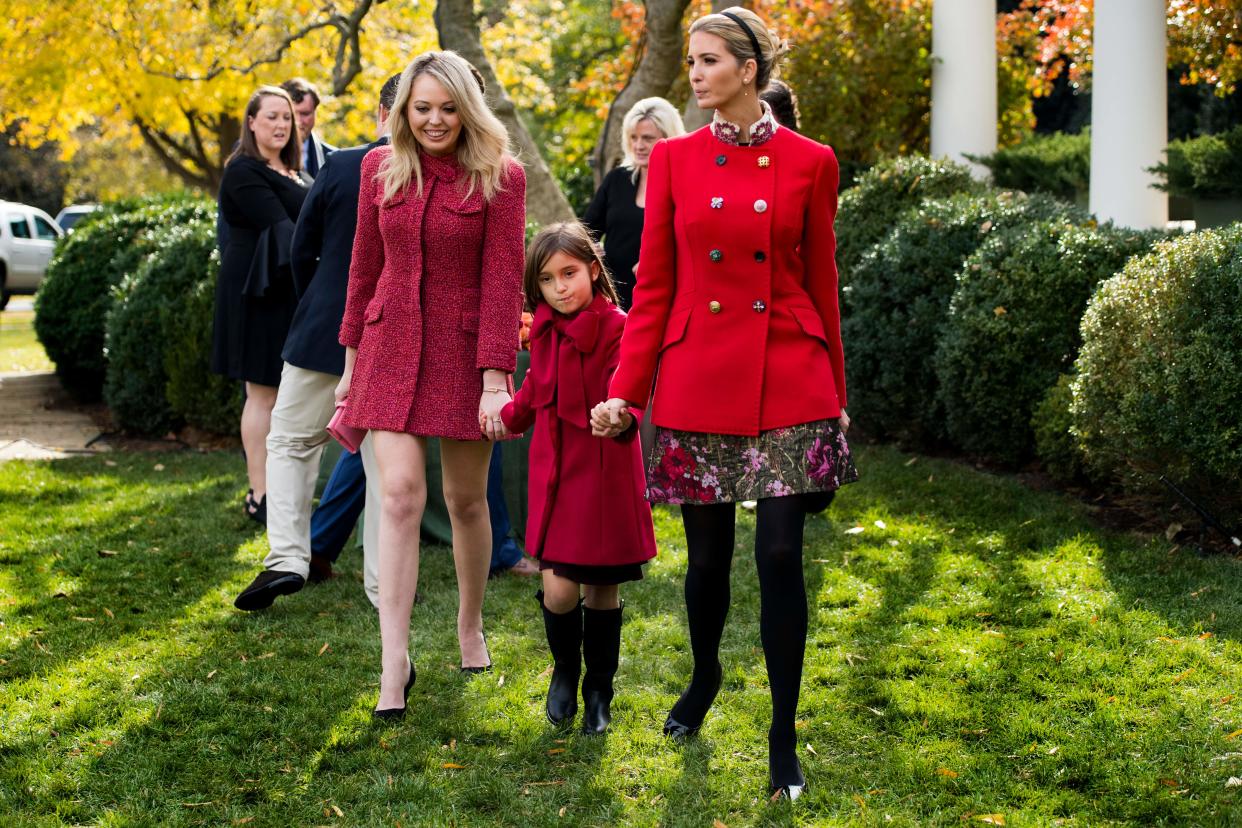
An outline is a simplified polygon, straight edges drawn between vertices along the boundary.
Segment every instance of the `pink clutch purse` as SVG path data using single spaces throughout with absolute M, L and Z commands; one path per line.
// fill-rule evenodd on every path
M 346 425 L 342 422 L 344 417 L 346 402 L 338 402 L 333 415 L 326 428 L 327 432 L 345 449 L 351 453 L 357 453 L 362 441 L 367 434 L 366 430 Z

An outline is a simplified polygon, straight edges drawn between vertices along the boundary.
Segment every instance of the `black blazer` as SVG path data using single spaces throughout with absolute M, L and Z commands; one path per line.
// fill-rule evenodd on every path
M 344 367 L 344 349 L 337 340 L 343 314 L 356 224 L 362 160 L 368 151 L 387 142 L 386 138 L 364 146 L 337 150 L 326 158 L 302 207 L 293 236 L 291 259 L 294 286 L 299 300 L 282 356 L 286 362 L 304 369 L 341 375 Z

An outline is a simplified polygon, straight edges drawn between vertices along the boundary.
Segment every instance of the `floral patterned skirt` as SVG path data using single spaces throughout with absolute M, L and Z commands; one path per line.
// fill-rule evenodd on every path
M 647 462 L 647 499 L 653 503 L 690 504 L 724 503 L 834 490 L 859 478 L 848 444 L 835 418 L 762 431 L 758 436 L 725 435 L 656 428 L 656 439 Z

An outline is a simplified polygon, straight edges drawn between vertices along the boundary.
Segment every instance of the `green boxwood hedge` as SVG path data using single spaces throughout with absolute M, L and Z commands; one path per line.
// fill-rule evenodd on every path
M 1242 198 L 1242 124 L 1226 132 L 1171 142 L 1166 150 L 1166 160 L 1151 170 L 1161 179 L 1159 188 L 1173 195 L 1191 198 L 1211 199 Z
M 1030 225 L 1011 225 L 1007 232 L 996 233 L 971 256 L 960 271 L 937 343 L 934 361 L 939 400 L 949 438 L 957 447 L 1013 466 L 1031 458 L 1035 447 L 1030 417 L 1058 376 L 1072 365 L 1080 344 L 1079 324 L 1088 301 L 1099 284 L 1119 271 L 1132 256 L 1147 252 L 1161 235 L 1106 227 L 1079 226 L 1062 220 Z
M 945 197 L 960 193 L 982 193 L 984 186 L 972 178 L 970 170 L 966 166 L 946 161 L 934 161 L 923 156 L 903 156 L 881 162 L 860 176 L 857 185 L 843 193 L 840 198 L 836 222 L 837 262 L 843 285 L 852 282 L 855 267 L 870 248 L 887 237 L 902 214 L 927 199 Z
M 133 273 L 147 251 L 144 231 L 176 225 L 190 220 L 214 218 L 214 203 L 185 196 L 162 196 L 141 202 L 129 200 L 105 207 L 90 221 L 60 242 L 35 299 L 35 331 L 65 388 L 81 401 L 94 401 L 101 397 L 106 371 L 104 347 L 106 317 L 112 301 L 111 291 L 127 273 Z
M 1085 205 L 1089 197 L 1091 144 L 1089 130 L 1074 134 L 1056 133 L 1045 135 L 1034 135 L 1015 145 L 1001 149 L 991 155 L 975 159 L 991 171 L 993 182 L 998 187 L 1016 189 L 1026 192 L 1046 192 L 1066 200 Z
M 943 437 L 942 415 L 936 405 L 936 379 L 932 358 L 962 264 L 991 235 L 1009 227 L 1021 227 L 1045 219 L 1087 221 L 1086 213 L 1049 196 L 994 191 L 986 195 L 962 195 L 928 201 L 899 218 L 890 234 L 861 258 L 849 284 L 842 290 L 842 336 L 845 349 L 851 412 L 867 432 L 917 443 L 935 442 Z
M 1091 301 L 1082 321 L 1083 342 L 1072 385 L 1074 431 L 1091 466 L 1135 488 L 1151 488 L 1160 473 L 1205 497 L 1232 520 L 1242 516 L 1242 222 L 1220 230 L 1198 232 L 1157 244 L 1151 254 L 1131 259 L 1122 272 L 1105 282 Z
M 214 220 L 199 218 L 183 224 L 147 231 L 142 244 L 147 251 L 144 261 L 114 289 L 115 300 L 107 319 L 107 374 L 104 397 L 119 425 L 128 430 L 148 434 L 161 434 L 186 422 L 228 432 L 236 429 L 239 399 L 238 384 L 208 373 L 208 361 L 215 278 L 218 268 Z

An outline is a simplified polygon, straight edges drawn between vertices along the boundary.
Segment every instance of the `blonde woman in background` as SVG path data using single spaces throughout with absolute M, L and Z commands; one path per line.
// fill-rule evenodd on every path
M 648 163 L 654 144 L 661 139 L 683 135 L 685 131 L 680 115 L 668 101 L 659 97 L 650 97 L 639 101 L 626 113 L 622 125 L 623 159 L 620 166 L 606 174 L 582 219 L 597 240 L 603 243 L 606 265 L 613 277 L 622 309 L 628 312 L 631 305 L 645 211 Z

